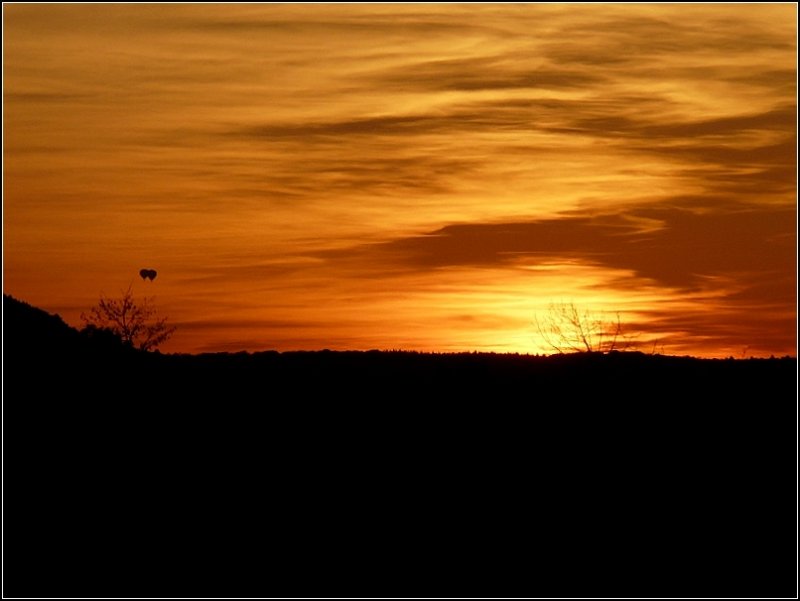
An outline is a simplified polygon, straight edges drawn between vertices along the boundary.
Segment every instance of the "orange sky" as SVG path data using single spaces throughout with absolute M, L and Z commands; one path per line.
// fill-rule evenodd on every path
M 79 316 L 103 294 L 116 295 L 133 281 L 134 293 L 149 295 L 179 329 L 163 351 L 335 349 L 395 349 L 543 352 L 533 319 L 553 302 L 566 301 L 597 311 L 618 311 L 643 350 L 706 356 L 796 355 L 796 5 L 790 4 L 523 4 L 241 5 L 219 4 L 4 4 L 4 291 L 80 325 Z M 155 282 L 143 282 L 136 273 L 145 266 L 159 270 Z

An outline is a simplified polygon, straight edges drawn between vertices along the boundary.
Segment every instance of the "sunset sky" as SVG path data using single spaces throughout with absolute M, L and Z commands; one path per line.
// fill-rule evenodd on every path
M 163 352 L 322 349 L 412 349 L 428 351 L 548 352 L 533 322 L 553 302 L 571 302 L 594 311 L 616 312 L 643 350 L 703 356 L 796 355 L 796 4 L 339 4 L 75 4 L 3 4 L 4 292 L 60 315 L 73 326 L 102 293 L 113 297 L 132 284 L 135 295 L 155 296 L 156 307 L 179 328 Z M 137 276 L 141 267 L 159 271 L 153 283 Z

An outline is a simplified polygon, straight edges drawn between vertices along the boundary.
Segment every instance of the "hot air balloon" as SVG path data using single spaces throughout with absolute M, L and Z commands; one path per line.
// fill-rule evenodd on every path
M 156 278 L 157 274 L 156 270 L 148 269 L 141 269 L 139 273 L 143 280 L 146 279 L 154 280 Z

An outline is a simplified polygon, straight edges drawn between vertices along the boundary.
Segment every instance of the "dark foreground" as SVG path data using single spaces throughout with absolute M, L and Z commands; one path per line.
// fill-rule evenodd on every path
M 629 354 L 543 358 L 499 355 L 424 355 L 408 353 L 276 353 L 192 356 L 144 355 L 81 336 L 53 318 L 4 298 L 4 596 L 403 597 L 796 597 L 796 359 L 714 361 Z

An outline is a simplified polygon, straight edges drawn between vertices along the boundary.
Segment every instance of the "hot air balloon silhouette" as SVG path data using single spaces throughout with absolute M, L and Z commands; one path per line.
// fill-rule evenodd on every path
M 139 273 L 143 280 L 148 279 L 152 281 L 156 278 L 157 274 L 156 270 L 148 269 L 141 269 Z

